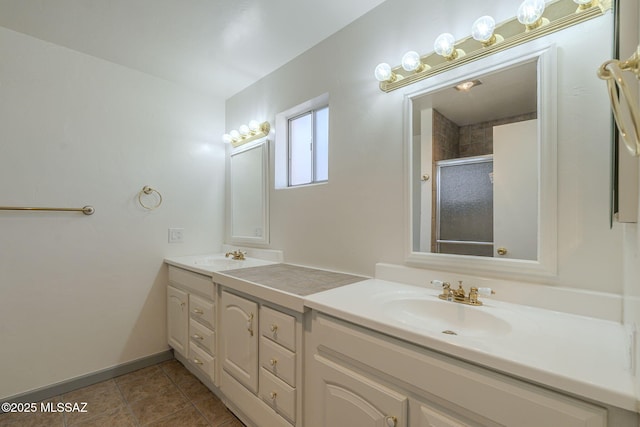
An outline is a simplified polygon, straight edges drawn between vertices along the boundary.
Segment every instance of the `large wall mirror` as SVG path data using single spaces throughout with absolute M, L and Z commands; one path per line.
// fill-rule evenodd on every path
M 268 140 L 264 139 L 256 143 L 235 149 L 230 155 L 230 211 L 231 243 L 246 244 L 267 244 L 269 240 L 268 201 Z
M 556 47 L 550 44 L 543 46 L 539 42 L 536 49 L 526 46 L 509 50 L 477 62 L 474 67 L 461 67 L 435 79 L 426 87 L 406 96 L 405 106 L 410 204 L 410 245 L 408 261 L 440 268 L 453 267 L 460 271 L 496 271 L 546 275 L 554 274 L 556 267 L 556 197 L 557 191 L 556 152 Z

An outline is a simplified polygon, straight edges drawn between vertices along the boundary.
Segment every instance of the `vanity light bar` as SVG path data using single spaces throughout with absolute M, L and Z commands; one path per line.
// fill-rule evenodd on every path
M 260 123 L 255 120 L 251 120 L 248 125 L 241 125 L 236 131 L 235 129 L 223 135 L 223 141 L 226 143 L 231 143 L 234 148 L 257 139 L 267 136 L 270 131 L 270 125 L 267 121 Z
M 401 65 L 392 68 L 386 63 L 379 64 L 376 68 L 376 78 L 380 81 L 379 86 L 382 91 L 389 92 L 495 53 L 505 50 L 603 15 L 612 8 L 612 0 L 592 0 L 588 2 L 584 0 L 556 0 L 546 4 L 538 26 L 522 24 L 516 17 L 495 26 L 493 31 L 494 37 L 479 40 L 469 36 L 450 45 L 446 43 L 451 38 L 438 36 L 438 50 L 440 54 L 434 51 L 419 58 L 417 62 L 421 66 L 409 71 Z

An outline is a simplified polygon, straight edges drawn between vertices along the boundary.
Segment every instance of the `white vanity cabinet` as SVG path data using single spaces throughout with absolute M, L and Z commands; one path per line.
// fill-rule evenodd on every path
M 305 355 L 305 427 L 335 425 L 382 426 L 400 427 L 507 426 L 528 427 L 551 426 L 576 427 L 603 427 L 607 425 L 607 410 L 602 407 L 504 375 L 350 323 L 313 311 L 307 327 Z
M 169 285 L 167 289 L 168 323 L 168 342 L 181 359 L 195 368 L 215 385 L 217 381 L 216 374 L 216 308 L 215 287 L 210 277 L 173 266 L 169 266 Z
M 188 293 L 169 285 L 167 288 L 167 321 L 168 343 L 175 351 L 187 357 L 188 341 L 187 342 L 188 332 Z
M 226 291 L 222 291 L 220 299 L 221 303 L 222 349 L 222 365 L 224 370 L 253 393 L 258 392 L 258 335 L 256 327 L 258 323 L 258 303 Z
M 225 289 L 220 285 L 220 358 L 222 362 L 220 389 L 231 405 L 236 407 L 257 426 L 281 427 L 302 426 L 301 414 L 302 400 L 301 392 L 302 378 L 300 357 L 302 337 L 302 314 L 292 311 L 244 294 Z

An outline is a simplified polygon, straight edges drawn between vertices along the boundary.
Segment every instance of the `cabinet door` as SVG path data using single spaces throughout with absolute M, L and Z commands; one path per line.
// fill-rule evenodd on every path
M 318 360 L 317 367 L 323 385 L 321 409 L 323 419 L 322 426 L 380 427 L 407 427 L 408 401 L 407 397 L 378 383 L 373 380 L 327 360 Z
M 167 317 L 168 343 L 174 350 L 187 357 L 188 341 L 188 293 L 168 285 L 167 292 Z
M 223 368 L 237 380 L 254 393 L 258 392 L 258 338 L 259 334 L 258 325 L 258 303 L 238 296 L 222 290 L 221 301 L 220 333 L 222 337 L 222 352 Z

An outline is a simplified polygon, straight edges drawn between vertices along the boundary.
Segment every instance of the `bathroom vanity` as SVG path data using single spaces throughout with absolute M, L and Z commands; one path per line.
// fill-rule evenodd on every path
M 168 288 L 168 341 L 178 358 L 215 393 L 249 426 L 308 426 L 347 425 L 396 426 L 607 426 L 626 427 L 637 426 L 636 402 L 628 356 L 618 349 L 627 347 L 628 334 L 619 323 L 485 299 L 483 307 L 471 307 L 438 299 L 435 289 L 284 264 L 249 259 L 242 264 L 213 260 L 207 268 L 175 259 L 168 259 L 170 282 Z

